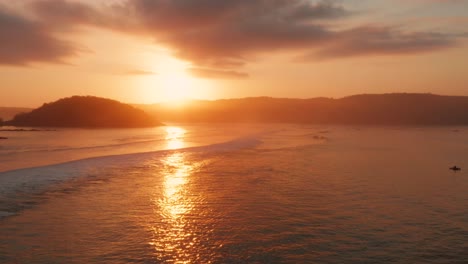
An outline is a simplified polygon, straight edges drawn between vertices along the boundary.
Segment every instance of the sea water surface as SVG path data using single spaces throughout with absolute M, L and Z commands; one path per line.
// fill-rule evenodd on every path
M 149 129 L 101 130 L 60 129 L 55 131 L 0 132 L 7 139 L 0 142 L 0 263 L 467 263 L 468 253 L 468 127 L 352 127 L 279 124 L 249 125 L 219 125 L 179 125 Z M 447 169 L 455 164 L 463 170 L 456 173 Z

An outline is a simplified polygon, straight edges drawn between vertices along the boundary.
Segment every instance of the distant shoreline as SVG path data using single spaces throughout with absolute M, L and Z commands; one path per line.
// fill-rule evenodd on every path
M 59 127 L 82 128 L 125 128 L 150 127 L 164 125 L 155 119 L 165 122 L 187 123 L 283 123 L 329 125 L 361 125 L 384 126 L 464 126 L 468 125 L 468 96 L 451 96 L 428 94 L 393 93 L 389 94 L 367 94 L 357 95 L 336 99 L 322 97 L 307 99 L 275 98 L 269 97 L 256 97 L 236 99 L 224 99 L 212 101 L 189 101 L 177 107 L 166 104 L 140 105 L 132 106 L 108 99 L 93 97 L 71 97 L 47 104 L 31 112 L 35 116 L 16 117 L 12 120 L 3 122 L 3 125 L 8 125 L 22 127 Z M 90 100 L 100 100 L 104 102 L 113 104 L 113 109 L 104 113 L 98 118 L 96 114 L 99 110 L 90 111 L 86 102 Z M 55 104 L 74 99 L 85 100 L 85 103 L 62 105 L 58 109 L 52 109 Z M 121 114 L 126 111 L 133 113 L 131 115 Z M 45 113 L 41 108 L 48 108 Z M 61 115 L 57 113 L 67 112 Z M 127 109 L 122 111 L 117 109 Z

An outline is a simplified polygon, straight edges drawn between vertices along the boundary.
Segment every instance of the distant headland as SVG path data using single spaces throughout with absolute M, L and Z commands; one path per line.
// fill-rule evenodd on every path
M 296 99 L 263 97 L 259 97 L 210 101 L 194 101 L 178 108 L 168 107 L 161 104 L 136 106 L 149 113 L 157 115 L 164 122 L 197 122 L 202 123 L 225 122 L 254 122 L 277 123 L 324 124 L 349 125 L 394 125 L 398 126 L 439 125 L 468 125 L 468 96 L 446 96 L 430 94 L 412 93 L 392 93 L 388 94 L 369 94 L 355 95 L 338 99 L 326 98 Z
M 94 128 L 123 128 L 150 127 L 162 125 L 155 117 L 146 113 L 142 110 L 127 104 L 124 104 L 114 100 L 90 96 L 75 96 L 64 98 L 51 103 L 46 103 L 38 108 L 26 113 L 20 113 L 14 116 L 14 118 L 8 121 L 3 121 L 3 125 L 9 126 L 26 127 L 71 127 Z

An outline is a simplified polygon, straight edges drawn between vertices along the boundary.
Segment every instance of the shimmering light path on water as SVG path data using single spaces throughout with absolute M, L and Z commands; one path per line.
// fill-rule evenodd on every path
M 190 254 L 196 250 L 193 247 L 197 237 L 188 230 L 188 225 L 186 215 L 189 215 L 194 205 L 190 198 L 187 183 L 191 179 L 186 179 L 191 176 L 191 171 L 194 165 L 188 165 L 184 158 L 184 154 L 180 153 L 175 153 L 166 157 L 163 161 L 163 165 L 165 168 L 163 188 L 163 197 L 159 197 L 159 193 L 155 195 L 155 212 L 161 218 L 162 222 L 157 222 L 151 227 L 155 234 L 155 239 L 150 243 L 154 246 L 159 258 L 163 259 L 167 256 L 175 256 L 177 263 L 186 263 L 195 258 Z

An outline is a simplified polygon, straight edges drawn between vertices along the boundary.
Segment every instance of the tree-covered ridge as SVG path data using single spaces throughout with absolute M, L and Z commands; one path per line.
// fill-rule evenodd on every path
M 162 105 L 143 106 L 139 107 L 158 116 L 162 121 L 173 122 L 200 122 L 204 123 L 217 122 L 263 122 L 324 124 L 367 125 L 468 125 L 468 96 L 444 96 L 428 94 L 393 93 L 395 94 L 368 94 L 351 96 L 339 99 L 323 98 L 298 99 L 261 97 L 234 99 L 228 99 L 212 101 L 195 101 L 181 108 L 173 108 Z

